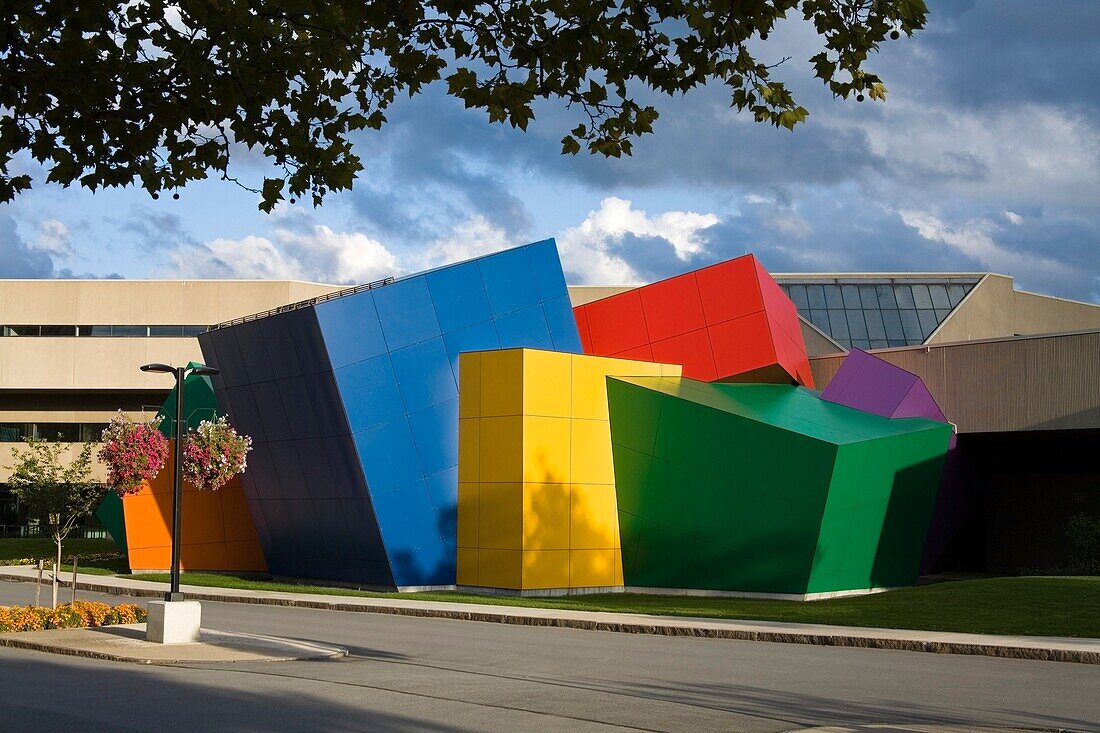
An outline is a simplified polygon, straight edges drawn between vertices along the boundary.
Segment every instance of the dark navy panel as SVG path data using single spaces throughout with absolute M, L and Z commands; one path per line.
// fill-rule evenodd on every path
M 203 352 L 204 362 L 219 369 L 222 373 L 217 377 L 222 386 L 228 387 L 248 384 L 250 380 L 241 355 L 233 329 L 220 329 L 201 333 L 198 338 L 200 346 Z M 214 382 L 216 387 L 219 382 Z
M 278 380 L 276 382 L 293 439 L 315 438 L 320 436 L 318 422 L 305 385 L 307 377 L 298 376 Z M 315 375 L 310 375 L 309 379 L 313 379 Z
M 253 383 L 252 392 L 262 425 L 265 440 L 269 441 L 288 440 L 292 437 L 288 420 L 283 405 L 278 386 L 274 381 Z
M 578 329 L 570 300 L 567 296 L 545 301 L 542 305 L 545 317 L 549 328 L 554 350 L 575 353 L 584 353 L 580 341 Z
M 328 438 L 324 440 L 324 447 L 329 468 L 337 495 L 343 499 L 368 499 L 368 492 L 363 476 L 359 457 L 353 440 L 350 435 L 337 438 Z
M 292 377 L 302 374 L 302 370 L 286 319 L 280 318 L 266 318 L 256 321 L 260 326 L 272 370 L 279 377 Z
M 553 239 L 548 239 L 527 246 L 527 250 L 540 299 L 545 301 L 561 297 L 561 293 L 567 293 L 567 287 L 556 244 Z
M 376 307 L 388 348 L 394 350 L 440 335 L 440 330 L 426 280 L 422 275 L 398 281 L 374 291 Z
M 233 387 L 227 387 L 216 393 L 219 405 L 229 417 L 230 422 L 240 433 L 251 436 L 254 442 L 262 442 L 268 439 L 251 387 L 246 384 Z
M 284 499 L 308 499 L 311 495 L 301 463 L 297 452 L 296 441 L 281 441 L 267 443 L 274 468 L 278 475 L 278 482 Z
M 493 314 L 498 316 L 538 304 L 541 299 L 532 270 L 526 247 L 520 247 L 487 256 L 477 261 L 485 289 Z
M 331 371 L 327 350 L 316 315 L 313 308 L 302 308 L 271 317 L 285 322 L 302 372 L 306 374 Z
M 403 416 L 405 411 L 390 356 L 385 354 L 335 370 L 335 375 L 351 432 L 356 432 Z
M 252 448 L 247 457 L 247 468 L 242 477 L 242 482 L 246 495 L 250 499 L 263 500 L 282 499 L 282 492 L 279 478 L 272 455 L 272 444 L 266 443 L 254 443 Z
M 553 349 L 553 344 L 551 335 L 541 304 L 494 318 L 501 349 L 524 347 L 543 349 Z
M 331 372 L 305 375 L 303 383 L 304 397 L 312 407 L 318 426 L 318 434 L 323 437 L 329 437 L 349 435 L 350 431 L 336 380 Z
M 425 276 L 432 299 L 440 328 L 443 333 L 448 333 L 489 319 L 492 315 L 476 261 L 439 269 L 430 273 Z
M 335 369 L 385 353 L 387 350 L 372 291 L 366 291 L 321 303 L 315 306 L 316 316 L 324 338 L 332 368 Z
M 322 498 L 339 498 L 341 494 L 334 480 L 324 448 L 324 441 L 319 438 L 314 439 L 298 440 L 293 442 L 305 480 L 308 496 L 315 499 Z
M 361 463 L 364 467 L 368 486 L 372 497 L 376 499 L 381 494 L 410 483 L 422 477 L 423 473 L 407 419 L 403 417 L 397 420 L 356 433 L 354 437 Z M 383 536 L 386 529 L 383 525 Z
M 249 382 L 254 383 L 269 381 L 279 376 L 274 369 L 271 358 L 268 353 L 263 333 L 263 327 L 260 321 L 250 321 L 241 324 L 234 329 L 242 360 L 248 375 Z
M 442 337 L 438 337 L 395 351 L 391 353 L 393 369 L 406 413 L 411 412 L 457 397 L 457 385 L 452 372 L 447 352 Z
M 457 443 L 458 429 L 458 399 L 455 398 L 409 414 L 408 420 L 424 474 L 431 474 L 457 465 L 458 447 Z

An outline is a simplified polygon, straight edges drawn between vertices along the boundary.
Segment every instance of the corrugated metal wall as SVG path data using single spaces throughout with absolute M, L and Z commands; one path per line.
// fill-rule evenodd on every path
M 921 377 L 948 418 L 957 425 L 960 433 L 1100 428 L 1100 331 L 1073 334 L 980 341 L 876 351 L 875 355 Z M 830 356 L 810 359 L 816 386 L 823 389 L 838 370 L 843 356 Z

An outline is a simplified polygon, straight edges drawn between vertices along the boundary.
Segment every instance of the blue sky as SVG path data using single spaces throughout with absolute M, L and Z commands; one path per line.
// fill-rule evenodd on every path
M 1013 274 L 1021 288 L 1100 303 L 1100 83 L 1100 2 L 1056 0 L 1038 6 L 1029 0 L 932 1 L 929 27 L 913 39 L 890 43 L 869 63 L 891 90 L 886 104 L 836 101 L 812 79 L 807 60 L 816 50 L 816 38 L 803 23 L 790 20 L 764 46 L 765 60 L 793 57 L 777 70 L 810 111 L 809 121 L 792 132 L 762 126 L 730 110 L 727 93 L 719 86 L 655 102 L 662 114 L 654 134 L 639 141 L 632 159 L 559 156 L 559 139 L 577 120 L 556 104 L 542 105 L 527 135 L 493 124 L 436 89 L 393 107 L 382 133 L 363 133 L 356 148 L 366 165 L 353 191 L 330 197 L 319 210 L 301 203 L 263 215 L 254 195 L 225 182 L 207 181 L 156 201 L 135 189 L 98 192 L 37 183 L 34 191 L 0 208 L 0 277 L 290 277 L 331 282 L 359 282 L 415 270 L 550 236 L 557 237 L 571 283 L 616 284 L 649 281 L 753 250 L 771 271 L 959 270 Z M 258 184 L 264 176 L 263 160 L 244 154 L 234 163 L 234 175 Z

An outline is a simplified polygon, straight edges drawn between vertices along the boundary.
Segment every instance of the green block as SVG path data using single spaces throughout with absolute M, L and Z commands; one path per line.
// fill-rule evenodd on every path
M 908 585 L 915 581 L 950 434 L 949 425 L 921 419 L 892 420 L 820 400 L 814 391 L 785 385 L 709 383 L 674 377 L 608 378 L 608 394 L 626 585 L 774 593 L 808 594 Z
M 108 490 L 96 511 L 95 516 L 106 529 L 113 540 L 123 553 L 127 552 L 124 511 L 121 498 L 112 490 Z

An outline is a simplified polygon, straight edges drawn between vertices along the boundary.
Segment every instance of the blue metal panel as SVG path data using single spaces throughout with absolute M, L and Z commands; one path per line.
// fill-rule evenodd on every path
M 385 353 L 387 349 L 372 291 L 366 291 L 315 305 L 316 316 L 323 335 L 331 366 L 335 369 Z
M 425 278 L 419 276 L 401 280 L 381 288 L 374 292 L 375 302 L 388 348 L 394 350 L 440 335 L 440 329 Z
M 412 555 L 395 564 L 395 580 L 399 586 L 432 585 L 444 585 L 453 584 L 455 575 L 455 557 L 453 551 L 449 552 L 447 544 L 441 540 L 418 547 Z
M 542 304 L 545 317 L 549 327 L 554 350 L 575 353 L 583 353 L 576 321 L 569 298 L 566 296 L 546 301 Z
M 477 261 L 493 315 L 498 316 L 535 305 L 541 301 L 532 270 L 526 247 L 521 247 L 490 255 Z
M 335 374 L 351 431 L 356 432 L 403 416 L 405 411 L 389 355 L 385 354 L 338 369 Z
M 537 304 L 523 310 L 513 312 L 496 318 L 495 323 L 501 347 L 505 349 L 523 347 L 546 349 L 553 349 L 553 344 L 548 325 L 541 305 Z
M 456 540 L 457 516 L 457 498 L 458 472 L 457 465 L 453 467 L 428 475 L 426 481 L 441 533 L 444 542 L 453 548 Z
M 442 337 L 437 337 L 391 353 L 393 368 L 406 412 L 412 412 L 457 397 L 457 385 L 452 372 Z
M 457 385 L 459 379 L 458 364 L 460 353 L 467 351 L 489 350 L 501 348 L 494 321 L 486 321 L 463 329 L 443 335 L 444 341 L 450 363 L 453 376 Z
M 419 548 L 441 543 L 441 537 L 425 481 L 420 479 L 397 490 L 375 497 L 375 508 L 381 527 L 387 553 L 393 565 L 395 583 L 400 586 L 433 584 L 434 577 L 428 577 L 416 570 L 416 564 L 409 564 Z
M 423 475 L 407 418 L 400 419 L 356 433 L 354 438 L 370 491 L 373 498 L 419 479 Z
M 489 304 L 481 278 L 477 262 L 475 261 L 440 269 L 429 273 L 425 276 L 434 306 L 439 325 L 444 334 L 490 319 L 491 315 Z
M 422 468 L 425 474 L 431 474 L 457 465 L 458 455 L 457 439 L 458 431 L 458 399 L 455 398 L 410 414 L 408 419 Z
M 566 283 L 555 241 L 548 239 L 526 246 L 540 299 L 544 301 L 561 297 L 568 292 Z

